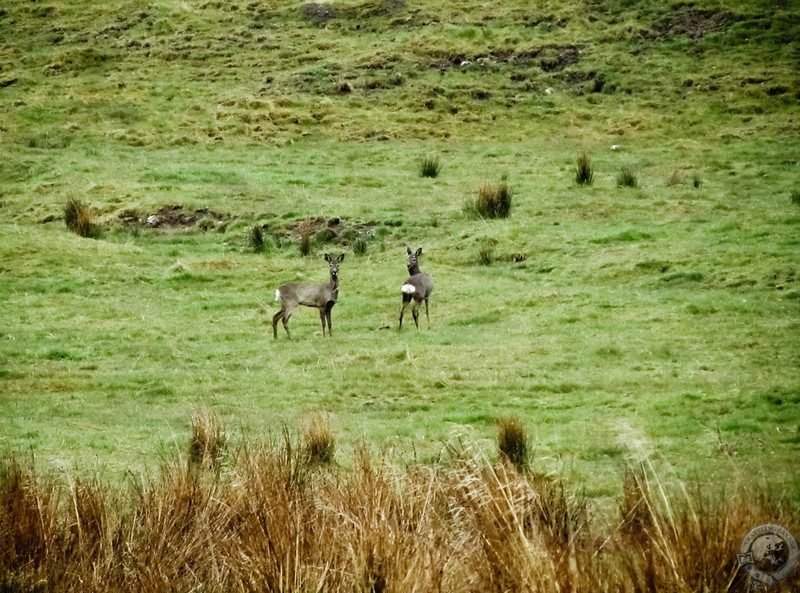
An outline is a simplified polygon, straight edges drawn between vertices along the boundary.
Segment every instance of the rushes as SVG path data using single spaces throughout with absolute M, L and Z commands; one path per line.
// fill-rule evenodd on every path
M 576 162 L 575 181 L 580 185 L 590 185 L 593 183 L 594 175 L 594 168 L 587 154 L 583 152 Z
M 513 189 L 508 185 L 506 181 L 502 181 L 497 187 L 487 181 L 480 187 L 477 198 L 466 203 L 464 207 L 465 213 L 478 217 L 495 219 L 498 218 L 509 218 L 513 196 Z
M 315 412 L 306 419 L 303 435 L 304 448 L 307 459 L 313 463 L 330 464 L 334 459 L 336 440 L 332 420 L 329 414 L 319 412 Z
M 265 248 L 265 244 L 264 239 L 262 228 L 260 225 L 255 225 L 250 229 L 249 239 L 249 243 L 252 249 L 256 252 L 263 252 Z
M 735 553 L 744 535 L 754 526 L 771 521 L 796 531 L 800 517 L 796 508 L 740 484 L 712 492 L 665 486 L 648 466 L 633 467 L 624 471 L 624 491 L 618 511 L 603 522 L 593 521 L 585 504 L 559 479 L 518 472 L 512 464 L 491 465 L 482 457 L 455 456 L 447 466 L 401 466 L 359 449 L 350 469 L 316 472 L 309 456 L 284 433 L 283 443 L 237 450 L 225 472 L 206 474 L 179 462 L 166 463 L 154 479 L 135 480 L 131 493 L 121 496 L 110 488 L 75 479 L 69 488 L 13 461 L 0 464 L 0 590 L 44 590 L 57 592 L 202 590 L 215 591 L 443 591 L 448 592 L 571 591 L 575 593 L 657 591 L 729 591 L 747 587 L 736 567 Z M 800 577 L 797 573 L 781 584 L 796 591 Z
M 617 185 L 621 187 L 638 187 L 638 180 L 635 172 L 632 167 L 625 165 L 627 166 L 623 166 L 617 176 Z
M 520 472 L 526 468 L 528 452 L 527 439 L 524 426 L 518 418 L 513 418 L 510 417 L 499 420 L 498 449 L 502 458 L 510 463 Z
M 95 238 L 99 236 L 100 232 L 99 226 L 95 223 L 89 207 L 79 200 L 75 199 L 69 199 L 64 206 L 64 218 L 66 227 L 71 231 L 81 237 L 88 238 Z
M 309 256 L 312 252 L 311 240 L 314 231 L 313 226 L 310 220 L 304 220 L 299 227 L 300 243 L 300 254 L 303 256 Z
M 208 407 L 201 407 L 193 413 L 191 421 L 192 433 L 190 440 L 188 457 L 190 463 L 208 469 L 215 467 L 220 463 L 227 440 L 226 431 L 221 421 L 214 411 Z
M 440 158 L 436 155 L 424 156 L 419 165 L 419 172 L 421 177 L 437 178 L 441 170 L 441 165 Z

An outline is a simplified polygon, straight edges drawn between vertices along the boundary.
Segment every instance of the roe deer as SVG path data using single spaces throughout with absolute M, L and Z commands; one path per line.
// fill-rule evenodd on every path
M 402 324 L 405 307 L 412 301 L 412 298 L 415 302 L 412 309 L 412 313 L 417 329 L 419 329 L 418 320 L 418 312 L 421 304 L 424 300 L 426 316 L 429 326 L 428 300 L 433 290 L 433 282 L 430 276 L 420 272 L 419 265 L 419 258 L 423 252 L 421 247 L 414 254 L 407 246 L 407 266 L 410 276 L 401 287 L 403 303 L 401 308 L 399 329 L 402 329 Z
M 319 309 L 324 338 L 327 319 L 328 336 L 331 336 L 331 309 L 337 303 L 339 288 L 339 282 L 338 278 L 339 264 L 344 260 L 345 254 L 343 253 L 335 258 L 325 253 L 325 260 L 329 263 L 330 279 L 329 283 L 293 282 L 282 285 L 276 291 L 276 299 L 281 301 L 281 310 L 273 316 L 273 330 L 274 338 L 277 338 L 277 321 L 282 320 L 287 336 L 291 338 L 288 326 L 289 319 L 298 304 Z

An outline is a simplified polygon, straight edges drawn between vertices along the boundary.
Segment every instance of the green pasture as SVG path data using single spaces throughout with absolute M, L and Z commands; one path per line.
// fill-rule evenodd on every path
M 58 468 L 99 467 L 113 477 L 157 464 L 160 455 L 187 446 L 192 409 L 211 405 L 238 441 L 262 440 L 320 410 L 332 413 L 340 438 L 338 460 L 347 464 L 348 448 L 361 442 L 395 451 L 402 459 L 433 460 L 455 438 L 491 449 L 498 418 L 516 415 L 528 427 L 537 470 L 562 473 L 596 499 L 618 494 L 621 462 L 644 456 L 680 479 L 717 481 L 735 475 L 800 495 L 797 456 L 800 451 L 800 185 L 796 2 L 769 12 L 759 2 L 703 3 L 681 31 L 681 3 L 655 9 L 645 2 L 597 2 L 586 12 L 574 3 L 529 3 L 335 2 L 336 16 L 322 19 L 301 3 L 18 3 L 0 10 L 0 249 L 0 448 Z M 286 281 L 328 279 L 323 253 L 345 253 L 331 338 L 323 338 L 317 311 L 300 307 L 290 321 L 294 339 L 272 338 L 275 288 Z M 397 327 L 407 246 L 424 249 L 420 267 L 435 279 L 430 325 Z M 505 180 L 514 191 L 508 219 L 477 219 L 464 208 L 483 184 Z M 88 204 L 101 231 L 96 238 L 80 238 L 64 226 L 63 207 L 70 198 Z M 592 186 L 575 183 L 575 162 L 585 152 L 595 168 Z M 443 169 L 437 178 L 420 177 L 418 166 L 429 155 L 438 155 Z M 623 166 L 635 171 L 638 187 L 619 187 L 616 178 Z M 302 225 L 312 229 L 310 255 L 300 255 Z M 249 243 L 253 226 L 263 229 L 263 250 Z M 169 211 L 190 217 L 166 225 Z

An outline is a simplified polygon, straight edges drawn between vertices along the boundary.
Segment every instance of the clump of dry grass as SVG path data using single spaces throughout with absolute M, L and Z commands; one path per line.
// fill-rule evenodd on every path
M 593 182 L 594 172 L 594 168 L 588 155 L 584 152 L 577 160 L 575 174 L 576 183 L 580 185 L 591 185 Z
M 496 186 L 486 181 L 479 189 L 477 198 L 466 203 L 463 210 L 468 214 L 485 218 L 508 218 L 510 214 L 513 196 L 513 190 L 506 181 L 502 181 L 499 185 Z
M 313 225 L 310 220 L 304 220 L 299 227 L 300 243 L 300 252 L 302 256 L 309 256 L 312 252 L 312 238 L 314 230 Z
M 303 446 L 296 447 L 286 431 L 282 442 L 238 449 L 224 472 L 198 472 L 181 460 L 165 463 L 156 477 L 134 480 L 130 489 L 122 492 L 76 478 L 66 487 L 53 477 L 38 477 L 31 463 L 24 467 L 12 460 L 0 465 L 0 590 L 69 592 L 206 590 L 211 591 L 442 591 L 456 593 L 524 591 L 570 591 L 574 593 L 664 591 L 674 592 L 747 590 L 734 556 L 744 535 L 755 525 L 773 521 L 796 533 L 800 522 L 798 509 L 741 484 L 711 492 L 662 483 L 649 465 L 625 470 L 619 514 L 602 522 L 594 521 L 585 502 L 557 478 L 518 472 L 511 463 L 492 465 L 481 455 L 456 454 L 447 466 L 402 466 L 362 449 L 355 452 L 351 468 L 316 472 Z M 794 574 L 781 584 L 787 590 L 797 590 L 800 575 Z
M 191 464 L 209 469 L 218 466 L 222 458 L 227 440 L 226 430 L 219 416 L 209 406 L 203 406 L 194 411 L 191 420 L 192 432 L 189 443 L 188 459 Z
M 65 203 L 64 210 L 64 218 L 66 227 L 71 231 L 81 237 L 88 238 L 93 238 L 99 236 L 100 232 L 100 228 L 94 221 L 90 208 L 78 199 L 70 199 Z
M 683 176 L 679 170 L 676 169 L 672 171 L 667 180 L 667 186 L 673 187 L 671 186 L 681 185 L 683 182 Z
M 303 433 L 303 441 L 306 458 L 313 463 L 330 464 L 334 459 L 336 444 L 336 437 L 332 417 L 328 414 L 321 412 L 314 412 L 307 417 L 304 424 Z
M 520 419 L 512 417 L 506 417 L 499 420 L 499 425 L 497 445 L 500 454 L 503 459 L 511 463 L 520 472 L 526 468 L 528 455 L 528 441 L 524 425 Z

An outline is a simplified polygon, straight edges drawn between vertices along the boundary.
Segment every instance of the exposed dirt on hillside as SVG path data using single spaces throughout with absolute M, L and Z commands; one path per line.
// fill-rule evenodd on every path
M 657 29 L 658 37 L 670 35 L 685 35 L 693 39 L 699 39 L 712 32 L 725 28 L 733 19 L 730 13 L 717 10 L 689 9 L 680 12 L 661 23 Z
M 462 54 L 451 54 L 443 56 L 435 56 L 433 61 L 429 64 L 430 68 L 437 69 L 443 72 L 455 68 L 462 69 L 474 65 L 481 66 L 491 63 L 508 65 L 521 69 L 537 66 L 546 72 L 558 72 L 579 62 L 584 46 L 579 44 L 573 44 L 557 45 L 553 44 L 531 49 L 515 51 L 506 49 L 495 50 L 488 53 L 481 53 L 472 55 Z
M 224 225 L 230 216 L 206 208 L 198 209 L 193 211 L 187 210 L 181 205 L 164 205 L 156 212 L 152 214 L 135 210 L 125 210 L 118 215 L 118 219 L 125 226 L 146 226 L 152 228 L 161 228 L 172 229 L 193 227 L 204 221 L 210 221 L 212 226 Z
M 324 242 L 337 244 L 346 243 L 355 238 L 370 236 L 379 223 L 372 221 L 361 223 L 352 223 L 348 218 L 340 218 L 311 217 L 294 221 L 285 227 L 288 234 L 300 238 L 305 235 L 315 238 Z

